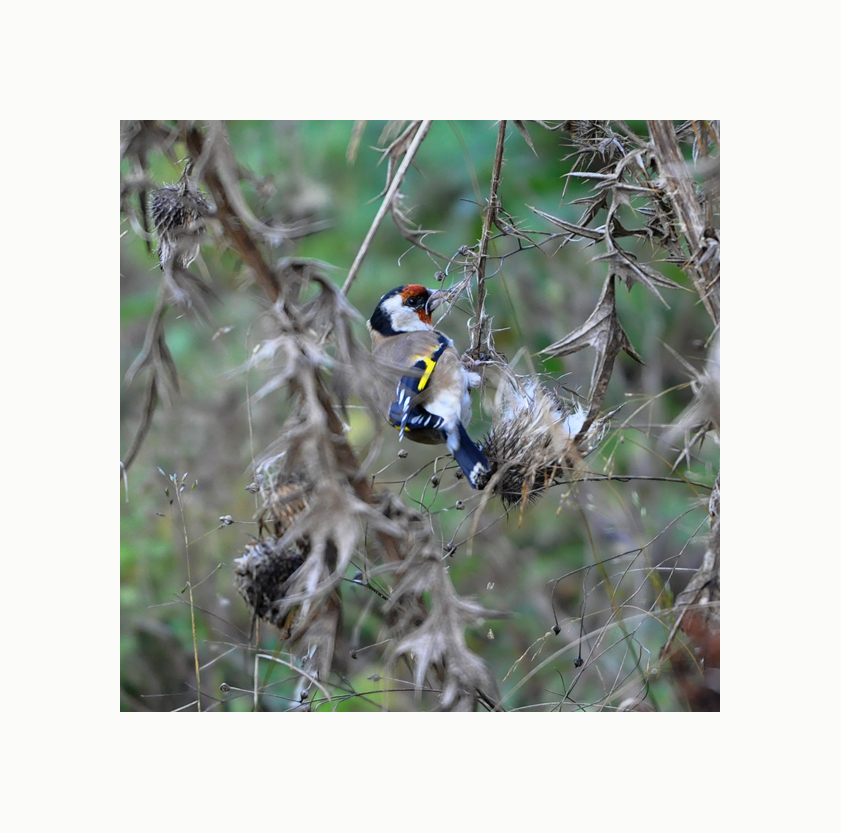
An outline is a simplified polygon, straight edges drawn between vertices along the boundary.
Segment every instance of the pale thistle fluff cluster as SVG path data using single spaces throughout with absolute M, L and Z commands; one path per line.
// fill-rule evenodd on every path
M 483 444 L 483 450 L 496 468 L 490 487 L 506 504 L 517 504 L 525 499 L 534 497 L 578 468 L 582 459 L 595 449 L 607 431 L 607 417 L 593 421 L 580 438 L 579 434 L 586 424 L 587 412 L 579 403 L 563 398 L 557 391 L 547 388 L 534 376 L 518 377 L 506 372 L 498 387 L 495 402 L 495 415 L 490 433 Z

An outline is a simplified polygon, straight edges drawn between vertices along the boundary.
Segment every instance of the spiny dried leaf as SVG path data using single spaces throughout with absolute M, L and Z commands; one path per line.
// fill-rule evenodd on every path
M 341 630 L 343 617 L 340 592 L 336 590 L 331 593 L 318 608 L 317 615 L 312 617 L 304 629 L 299 622 L 290 636 L 289 647 L 303 653 L 302 660 L 302 670 L 317 681 L 326 681 L 332 669 L 334 654 Z M 310 686 L 310 680 L 302 679 L 298 694 L 299 699 L 306 699 Z
M 319 369 L 332 368 L 338 361 L 343 367 L 354 366 L 365 368 L 367 363 L 361 358 L 363 350 L 353 335 L 351 322 L 361 317 L 343 295 L 321 272 L 317 262 L 298 260 L 292 262 L 283 260 L 278 267 L 281 273 L 290 277 L 290 286 L 280 294 L 272 310 L 278 335 L 262 342 L 255 350 L 251 357 L 237 372 L 243 372 L 261 365 L 272 364 L 274 371 L 270 379 L 261 386 L 253 396 L 255 402 L 288 384 L 302 392 L 309 392 L 314 419 L 324 422 L 323 414 L 319 417 L 318 412 L 323 410 L 317 399 L 312 381 Z M 315 284 L 319 291 L 309 300 L 302 304 L 297 303 L 298 295 Z M 331 351 L 331 340 L 337 347 L 334 357 Z
M 698 619 L 718 629 L 720 620 L 720 474 L 711 493 L 708 506 L 710 527 L 707 547 L 701 565 L 686 587 L 675 599 L 673 610 L 678 617 L 678 623 L 685 632 L 692 628 L 691 619 Z
M 171 162 L 175 162 L 172 146 L 177 141 L 178 129 L 159 121 L 143 120 L 122 120 L 120 127 L 120 158 L 133 158 L 139 162 L 141 168 L 145 168 L 146 159 L 149 153 L 155 150 L 159 150 L 167 155 Z
M 391 630 L 399 637 L 388 660 L 393 664 L 401 655 L 411 657 L 414 665 L 414 682 L 420 690 L 428 673 L 435 670 L 442 679 L 442 695 L 438 705 L 441 710 L 473 710 L 479 700 L 496 703 L 500 700 L 496 682 L 485 663 L 468 649 L 463 633 L 464 627 L 481 624 L 487 617 L 505 615 L 486 610 L 477 601 L 459 597 L 452 586 L 447 569 L 441 558 L 441 547 L 434 538 L 427 521 L 421 514 L 407 507 L 392 493 L 376 495 L 376 503 L 386 518 L 400 526 L 401 532 L 396 538 L 403 560 L 399 567 L 399 579 L 385 610 L 391 617 Z M 426 593 L 430 602 L 428 609 L 420 600 Z
M 269 245 L 276 247 L 289 240 L 304 237 L 329 227 L 328 223 L 321 221 L 306 221 L 290 223 L 283 223 L 275 219 L 266 222 L 257 218 L 242 194 L 240 183 L 252 178 L 244 172 L 234 155 L 228 131 L 224 121 L 207 121 L 207 133 L 206 142 L 197 130 L 188 135 L 188 145 L 196 158 L 196 175 L 203 174 L 219 209 L 219 216 L 229 235 L 250 250 L 255 241 L 245 242 L 249 232 L 266 241 Z M 254 254 L 244 258 L 253 267 L 256 263 Z M 239 253 L 243 256 L 249 254 L 240 244 Z
M 541 352 L 550 356 L 562 356 L 574 353 L 589 346 L 593 346 L 600 353 L 605 351 L 610 343 L 617 340 L 623 342 L 622 347 L 636 362 L 643 363 L 641 358 L 631 345 L 619 323 L 615 305 L 615 285 L 612 275 L 605 282 L 595 309 L 586 322 L 562 339 L 545 348 Z
M 411 121 L 404 132 L 386 148 L 378 149 L 381 154 L 381 158 L 378 164 L 385 158 L 388 162 L 386 181 L 384 189 L 375 199 L 384 196 L 392 182 L 395 173 L 412 142 L 421 124 L 421 120 Z M 383 137 L 387 136 L 385 131 Z
M 143 348 L 126 373 L 126 381 L 129 385 L 142 370 L 149 368 L 152 375 L 153 390 L 169 401 L 170 396 L 179 392 L 178 374 L 174 360 L 166 342 L 163 320 L 167 307 L 160 299 L 148 327 Z
M 596 359 L 591 379 L 590 406 L 587 417 L 578 435 L 586 434 L 602 410 L 604 398 L 612 372 L 616 356 L 623 351 L 636 361 L 642 364 L 642 360 L 633 347 L 618 320 L 615 305 L 615 279 L 611 274 L 606 281 L 596 308 L 586 322 L 563 339 L 541 351 L 547 355 L 556 356 L 568 355 L 591 345 L 596 349 Z
M 419 227 L 414 227 L 403 208 L 404 195 L 398 191 L 393 199 L 390 211 L 394 223 L 403 238 L 432 255 L 443 258 L 444 255 L 429 247 L 422 241 L 425 236 L 439 233 L 439 231 L 423 229 Z
M 664 445 L 673 447 L 683 439 L 683 447 L 672 468 L 673 472 L 685 458 L 689 462 L 691 449 L 711 432 L 720 433 L 720 339 L 716 337 L 711 347 L 703 369 L 699 371 L 686 361 L 667 345 L 666 347 L 684 367 L 691 380 L 691 387 L 694 395 L 693 400 L 664 434 L 662 440 Z
M 525 125 L 523 121 L 513 120 L 513 123 L 535 155 L 536 156 L 538 155 Z
M 594 230 L 581 225 L 574 224 L 544 212 L 531 206 L 527 206 L 535 213 L 557 226 L 568 232 L 572 235 L 584 237 L 595 242 L 601 242 L 605 237 L 605 233 L 604 229 L 598 230 Z
M 710 247 L 710 240 L 717 242 L 717 232 L 708 226 L 706 214 L 702 210 L 696 193 L 694 179 L 688 168 L 680 149 L 672 122 L 661 120 L 648 121 L 652 147 L 658 174 L 658 185 L 672 209 L 669 213 L 673 214 L 685 238 L 690 257 L 687 263 L 687 272 L 714 323 L 719 323 L 720 309 L 718 258 L 713 258 L 702 263 L 706 249 Z
M 658 291 L 657 286 L 674 289 L 681 289 L 680 285 L 672 281 L 646 264 L 637 262 L 633 254 L 617 247 L 611 242 L 611 247 L 609 251 L 594 258 L 595 261 L 607 261 L 610 275 L 615 275 L 625 282 L 629 291 L 636 282 L 641 283 L 648 289 L 669 309 L 669 306 Z
M 351 137 L 346 154 L 348 164 L 353 165 L 355 162 L 362 136 L 367 124 L 367 120 L 358 120 L 354 122 Z

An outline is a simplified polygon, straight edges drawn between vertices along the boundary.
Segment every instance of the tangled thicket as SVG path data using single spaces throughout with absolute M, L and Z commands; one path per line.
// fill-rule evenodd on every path
M 720 125 L 716 122 L 649 122 L 647 137 L 620 121 L 500 123 L 491 181 L 479 241 L 467 241 L 449 258 L 428 245 L 428 232 L 412 223 L 401 186 L 429 131 L 429 122 L 397 123 L 382 151 L 388 164 L 381 208 L 341 289 L 331 279 L 328 265 L 309 258 L 273 254 L 324 227 L 307 217 L 263 218 L 243 194 L 248 175 L 234 156 L 224 122 L 128 122 L 123 125 L 121 211 L 137 234 L 156 246 L 162 276 L 159 296 L 129 380 L 146 371 L 147 385 L 138 427 L 123 460 L 124 471 L 137 459 L 163 393 L 172 402 L 179 380 L 163 322 L 168 308 L 209 320 L 216 295 L 194 265 L 201 247 L 228 251 L 242 263 L 267 305 L 260 319 L 266 334 L 240 370 L 262 373 L 265 380 L 248 402 L 278 401 L 276 436 L 253 463 L 251 492 L 257 496 L 256 528 L 231 559 L 230 579 L 253 615 L 250 639 L 255 656 L 270 661 L 286 650 L 297 684 L 294 708 L 309 708 L 341 694 L 345 656 L 359 652 L 359 623 L 379 622 L 373 639 L 390 677 L 407 668 L 417 698 L 433 696 L 434 708 L 445 710 L 505 709 L 508 694 L 469 634 L 489 619 L 505 624 L 505 611 L 489 609 L 454 585 L 449 566 L 456 549 L 470 548 L 481 525 L 511 512 L 523 526 L 532 501 L 552 488 L 574 490 L 581 482 L 629 476 L 589 468 L 589 459 L 625 414 L 605 401 L 617 358 L 623 352 L 640 364 L 648 358 L 637 352 L 619 319 L 615 285 L 640 286 L 665 305 L 666 292 L 688 290 L 663 273 L 657 262 L 677 264 L 707 312 L 711 336 L 717 333 L 719 312 L 718 163 Z M 388 215 L 411 246 L 423 248 L 438 265 L 435 277 L 451 290 L 451 311 L 461 302 L 471 305 L 470 345 L 462 361 L 484 377 L 483 399 L 494 415 L 482 445 L 495 470 L 484 491 L 474 496 L 463 482 L 446 488 L 466 490 L 452 508 L 468 512 L 451 539 L 406 487 L 420 472 L 385 488 L 375 464 L 394 435 L 379 431 L 367 445 L 353 445 L 348 415 L 358 406 L 376 409 L 370 394 L 382 372 L 353 330 L 366 318 L 348 300 L 381 221 Z M 516 256 L 550 255 L 581 241 L 597 248 L 605 279 L 594 311 L 573 331 L 541 350 L 547 360 L 594 348 L 594 362 L 587 394 L 568 392 L 552 373 L 521 369 L 498 351 L 486 300 L 504 266 Z M 613 626 L 631 643 L 652 618 L 663 626 L 662 663 L 671 660 L 688 708 L 710 707 L 716 693 L 706 671 L 717 666 L 719 485 L 717 477 L 710 505 L 710 535 L 701 567 L 676 598 L 670 599 L 654 566 L 627 596 L 619 587 L 632 566 L 625 566 L 618 582 L 602 563 L 595 564 L 611 615 L 585 638 L 583 610 L 575 668 L 596 667 Z M 513 126 L 531 148 L 534 130 L 555 132 L 574 156 L 571 177 L 591 181 L 592 193 L 573 202 L 581 207 L 577 223 L 535 208 L 528 223 L 503 210 L 501 182 L 507 130 Z M 695 399 L 663 432 L 660 439 L 678 452 L 672 466 L 688 461 L 708 436 L 716 443 L 719 429 L 717 353 L 700 370 L 683 359 Z M 610 705 L 623 709 L 642 708 L 658 662 L 634 661 L 610 687 Z M 168 156 L 184 170 L 177 185 L 155 183 L 148 160 L 154 155 Z M 368 596 L 352 627 L 344 607 L 350 587 L 363 588 Z M 256 641 L 259 621 L 270 624 L 281 641 L 273 658 Z M 642 617 L 634 621 L 635 597 L 646 582 L 655 588 Z M 357 154 L 365 126 L 354 129 L 349 155 Z M 437 467 L 423 491 L 443 488 Z M 682 148 L 690 146 L 694 167 L 686 162 Z M 569 685 L 556 705 L 571 701 Z M 666 253 L 644 261 L 642 251 Z

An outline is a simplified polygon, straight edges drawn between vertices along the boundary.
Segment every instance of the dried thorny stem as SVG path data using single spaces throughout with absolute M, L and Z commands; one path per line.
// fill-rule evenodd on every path
M 692 180 L 678 145 L 674 127 L 669 121 L 652 120 L 648 122 L 655 154 L 658 162 L 658 172 L 685 235 L 689 248 L 688 273 L 713 322 L 717 325 L 720 317 L 718 235 L 708 224 L 692 187 Z
M 471 330 L 471 346 L 467 354 L 477 361 L 490 352 L 488 343 L 490 326 L 488 317 L 484 310 L 486 294 L 485 284 L 488 248 L 492 230 L 495 226 L 500 204 L 498 193 L 501 177 L 507 121 L 501 120 L 499 126 L 487 208 L 485 214 L 476 265 L 477 287 L 476 320 Z
M 403 180 L 410 167 L 419 148 L 427 134 L 431 125 L 431 120 L 422 120 L 405 154 L 401 163 L 389 185 L 379 209 L 362 243 L 346 279 L 341 291 L 346 295 L 355 280 L 375 235 L 384 218 L 391 210 Z
M 229 239 L 242 259 L 252 270 L 266 295 L 271 302 L 276 301 L 280 290 L 276 275 L 262 255 L 258 246 L 248 231 L 248 226 L 244 219 L 235 212 L 232 200 L 215 159 L 211 159 L 209 164 L 202 171 L 204 179 L 216 203 L 216 216 L 220 221 Z M 202 131 L 193 125 L 186 133 L 186 145 L 193 158 L 197 160 L 202 157 L 205 150 L 205 140 Z M 218 136 L 216 142 L 224 141 L 226 137 Z

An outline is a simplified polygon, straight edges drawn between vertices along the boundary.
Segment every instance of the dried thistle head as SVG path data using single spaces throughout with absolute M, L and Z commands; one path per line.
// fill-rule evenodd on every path
M 304 562 L 307 554 L 295 545 L 281 547 L 279 537 L 270 536 L 264 540 L 248 543 L 242 556 L 234 561 L 234 574 L 236 588 L 255 615 L 288 632 L 294 618 L 294 611 L 290 614 L 283 603 L 290 578 Z
M 243 555 L 234 562 L 235 585 L 254 614 L 280 628 L 286 638 L 289 634 L 296 610 L 282 603 L 289 589 L 291 577 L 304 563 L 310 551 L 310 541 L 306 535 L 283 538 L 309 506 L 309 498 L 313 486 L 303 475 L 279 473 L 269 477 L 259 474 L 253 488 L 261 493 L 263 505 L 258 514 L 258 528 L 261 539 L 248 544 Z
M 150 211 L 159 242 L 156 252 L 163 269 L 174 257 L 177 264 L 186 269 L 197 257 L 205 224 L 205 218 L 211 213 L 210 205 L 198 189 L 190 183 L 185 171 L 179 183 L 175 185 L 164 186 L 152 193 Z
M 290 456 L 286 451 L 264 463 L 249 490 L 259 491 L 263 503 L 257 514 L 259 530 L 262 540 L 249 544 L 244 555 L 235 562 L 235 584 L 253 613 L 278 627 L 287 648 L 304 663 L 303 667 L 317 679 L 326 679 L 330 672 L 341 624 L 342 605 L 338 587 L 362 530 L 357 517 L 361 502 L 356 502 L 331 479 L 316 482 L 303 470 L 290 466 Z
M 594 421 L 576 444 L 575 439 L 585 423 L 587 412 L 579 403 L 566 401 L 555 391 L 544 387 L 536 377 L 517 377 L 507 372 L 497 391 L 496 412 L 491 430 L 482 445 L 483 451 L 495 467 L 492 490 L 508 506 L 518 504 L 525 499 L 531 499 L 579 466 L 582 459 L 595 449 L 607 430 L 607 418 Z
M 258 516 L 258 528 L 262 536 L 263 530 L 269 530 L 279 538 L 283 536 L 298 518 L 309 506 L 309 500 L 313 487 L 311 482 L 301 474 L 279 474 L 270 480 L 264 478 L 260 490 L 264 505 Z

